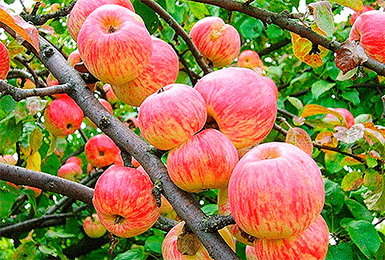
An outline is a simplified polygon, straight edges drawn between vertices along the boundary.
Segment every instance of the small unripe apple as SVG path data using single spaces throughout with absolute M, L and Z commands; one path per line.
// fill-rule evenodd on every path
M 189 34 L 196 46 L 203 56 L 212 62 L 214 67 L 218 67 L 220 68 L 231 64 L 239 54 L 240 48 L 240 36 L 236 29 L 232 26 L 224 23 L 222 19 L 218 17 L 206 17 L 194 24 Z
M 354 121 L 354 117 L 350 111 L 344 108 L 328 108 L 335 111 L 339 113 L 344 118 L 344 122 L 346 125 L 348 129 L 352 127 L 355 123 Z M 338 118 L 335 116 L 331 114 L 328 114 L 324 117 L 327 118 L 332 119 L 338 121 Z
M 10 59 L 9 55 L 8 50 L 5 45 L 1 42 L 0 43 L 0 80 L 2 80 L 6 79 L 8 73 L 10 68 Z
M 67 162 L 59 168 L 57 175 L 57 176 L 68 180 L 75 181 L 79 181 L 81 178 L 83 172 L 81 167 L 77 164 L 73 162 Z
M 139 76 L 148 64 L 150 60 L 153 48 L 151 38 L 141 17 L 128 9 L 118 5 L 107 4 L 98 8 L 91 13 L 84 22 L 79 32 L 78 39 L 78 47 L 80 55 L 83 60 L 84 64 L 90 73 L 103 82 L 113 85 L 123 85 Z
M 122 166 L 123 164 L 119 149 L 112 140 L 111 138 L 104 134 L 100 134 L 90 138 L 86 144 L 84 149 L 85 155 L 89 163 L 96 167 L 100 168 L 108 166 L 114 164 Z
M 94 192 L 93 203 L 101 223 L 113 234 L 120 237 L 132 237 L 140 234 L 148 230 L 156 221 L 160 214 L 160 210 L 157 206 L 156 200 L 152 192 L 153 185 L 148 176 L 135 169 L 115 165 L 108 168 L 101 176 L 96 183 Z
M 170 84 L 159 90 L 145 99 L 140 108 L 138 118 L 140 131 L 143 136 L 150 144 L 159 149 L 164 150 L 169 150 L 181 144 L 190 138 L 204 126 L 207 114 L 204 100 L 200 94 L 192 87 L 182 84 Z
M 257 52 L 256 52 L 252 50 L 244 50 L 239 54 L 237 65 L 241 67 L 250 68 L 248 69 L 253 69 L 256 67 L 260 67 L 264 66 L 263 62 L 260 58 Z
M 59 98 L 52 101 L 45 110 L 44 115 L 46 129 L 54 135 L 60 137 L 64 137 L 75 132 L 78 128 L 79 129 L 84 117 L 83 111 L 81 109 L 71 98 L 67 97 L 62 97 L 64 98 Z
M 103 236 L 106 232 L 107 231 L 106 229 L 100 221 L 97 214 L 92 214 L 92 216 L 87 216 L 83 222 L 83 227 L 84 231 L 89 237 L 94 238 L 99 238 Z

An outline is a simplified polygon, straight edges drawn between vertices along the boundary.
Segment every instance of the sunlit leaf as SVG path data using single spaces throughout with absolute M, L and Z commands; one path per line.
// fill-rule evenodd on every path
M 41 146 L 43 139 L 43 135 L 40 129 L 36 128 L 31 132 L 29 140 L 29 142 L 32 152 L 33 153 L 38 151 Z
M 343 120 L 343 118 L 341 114 L 337 112 L 322 106 L 314 104 L 308 104 L 307 106 L 306 104 L 301 114 L 301 117 L 305 118 L 306 117 L 315 115 L 326 114 L 331 114 L 335 116 L 342 122 Z
M 324 93 L 326 92 L 336 85 L 336 83 L 333 83 L 322 80 L 318 81 L 317 81 L 313 84 L 312 85 L 311 90 L 314 98 L 317 99 Z
M 385 181 L 383 177 L 381 183 L 381 184 L 377 186 L 378 187 L 373 190 L 375 191 L 369 191 L 364 194 L 364 201 L 367 206 L 369 210 L 380 211 L 385 211 Z
M 334 15 L 330 3 L 326 1 L 320 1 L 318 2 L 312 3 L 308 5 L 309 10 L 311 14 L 312 14 L 317 25 L 319 29 L 321 29 L 328 36 L 332 36 L 334 31 Z
M 28 169 L 36 171 L 41 171 L 41 157 L 39 152 L 36 152 L 27 157 L 26 162 L 27 160 L 26 169 Z
M 293 97 L 288 97 L 287 100 L 296 108 L 297 108 L 298 111 L 301 111 L 303 109 L 303 105 L 300 99 Z
M 334 2 L 343 6 L 352 8 L 353 10 L 357 11 L 361 11 L 363 8 L 363 4 L 361 0 L 333 0 L 330 2 Z
M 373 122 L 372 117 L 370 114 L 360 114 L 362 115 L 358 115 L 354 120 L 356 124 L 360 124 L 358 123 L 364 124 Z
M 286 136 L 285 142 L 288 143 L 292 144 L 300 148 L 304 151 L 311 156 L 312 156 L 313 150 L 313 144 L 311 138 L 307 132 L 301 128 L 295 127 L 289 129 Z
M 334 135 L 338 141 L 339 141 L 343 142 L 347 144 L 351 144 L 356 142 L 364 137 L 365 131 L 364 132 L 365 128 L 364 125 L 360 124 L 355 124 L 349 129 L 348 129 L 345 127 L 336 127 L 336 131 L 337 131 Z
M 364 179 L 364 185 L 373 191 L 374 190 L 382 183 L 382 175 L 381 175 L 375 170 L 371 169 L 367 169 L 365 172 Z
M 357 171 L 353 171 L 345 175 L 343 179 L 342 178 L 341 186 L 344 191 L 351 191 L 360 188 L 363 183 L 363 175 L 362 173 Z

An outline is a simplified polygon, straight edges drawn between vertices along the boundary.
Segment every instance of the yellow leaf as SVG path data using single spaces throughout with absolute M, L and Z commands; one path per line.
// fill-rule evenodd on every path
M 16 39 L 20 45 L 25 41 L 29 42 L 39 53 L 39 35 L 37 29 L 32 25 L 23 20 L 20 16 L 14 13 L 6 7 L 0 5 L 0 26 L 3 27 L 5 26 L 13 30 L 17 35 Z
M 290 128 L 286 136 L 285 142 L 288 143 L 292 144 L 300 148 L 305 151 L 305 152 L 311 156 L 312 156 L 313 148 L 313 144 L 311 138 L 306 131 L 301 128 L 295 127 L 294 128 Z
M 26 161 L 27 161 L 26 169 L 28 169 L 36 171 L 41 171 L 41 156 L 39 152 L 36 152 L 29 156 L 28 156 Z
M 37 152 L 41 146 L 43 138 L 43 135 L 41 131 L 37 128 L 35 128 L 30 134 L 29 140 L 29 144 L 31 148 L 32 152 L 33 153 Z
M 332 0 L 332 2 L 334 2 L 343 6 L 352 8 L 354 10 L 357 12 L 362 10 L 363 8 L 363 4 L 361 0 Z
M 309 104 L 305 106 L 302 112 L 301 117 L 303 118 L 314 115 L 325 114 L 331 114 L 335 116 L 342 122 L 343 122 L 344 118 L 343 119 L 342 115 L 337 112 L 322 106 L 314 104 Z

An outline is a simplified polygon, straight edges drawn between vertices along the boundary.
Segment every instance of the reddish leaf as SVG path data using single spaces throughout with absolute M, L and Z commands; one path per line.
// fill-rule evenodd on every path
M 286 136 L 285 142 L 292 144 L 300 148 L 312 157 L 313 147 L 313 146 L 311 138 L 306 131 L 301 128 L 295 127 L 294 128 L 290 128 Z
M 336 52 L 337 56 L 336 54 L 335 62 L 336 66 L 345 74 L 349 71 L 355 68 L 363 63 L 368 59 L 366 54 L 362 46 L 355 42 L 352 42 L 348 40 L 341 45 L 341 49 L 337 51 Z
M 353 171 L 344 176 L 341 183 L 341 188 L 345 191 L 350 191 L 355 190 L 361 187 L 361 186 L 364 182 L 363 178 L 363 174 L 357 171 Z

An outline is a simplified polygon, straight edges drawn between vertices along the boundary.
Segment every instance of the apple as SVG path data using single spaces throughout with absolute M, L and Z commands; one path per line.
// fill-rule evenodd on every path
M 256 256 L 260 259 L 269 260 L 324 260 L 327 254 L 329 237 L 329 230 L 325 221 L 320 214 L 309 227 L 301 233 L 296 236 L 290 237 L 289 238 L 273 240 L 261 239 L 256 242 L 254 247 Z
M 385 37 L 385 31 L 382 29 L 385 25 L 385 13 L 381 11 L 377 10 L 372 10 L 364 13 L 359 16 L 355 21 L 351 29 L 349 36 L 349 41 L 357 41 L 362 46 L 366 53 L 368 57 L 376 60 L 382 63 L 385 63 L 385 41 L 383 40 Z
M 192 259 L 201 260 L 210 260 L 212 259 L 209 254 L 195 234 L 186 231 L 184 227 L 185 223 L 186 222 L 182 221 L 175 226 L 168 232 L 163 241 L 162 246 L 162 256 L 164 260 L 194 260 Z M 231 235 L 226 228 L 219 230 L 220 235 L 224 238 L 227 244 L 235 251 L 235 242 Z
M 137 160 L 133 157 L 132 156 L 131 162 L 134 168 L 137 168 L 141 166 Z
M 369 11 L 374 10 L 374 8 L 369 6 L 364 6 L 362 10 L 363 11 L 355 12 L 351 15 L 349 20 L 351 25 L 353 25 L 356 20 L 361 14 L 366 12 Z
M 246 255 L 246 259 L 249 260 L 260 260 L 256 254 L 255 249 L 253 245 L 246 245 L 245 251 Z
M 139 107 L 146 97 L 147 97 L 166 85 L 174 83 L 178 75 L 179 69 L 179 62 L 178 57 L 173 48 L 167 43 L 162 40 L 152 36 L 153 50 L 151 58 L 149 63 L 142 73 L 135 79 L 123 85 L 113 85 L 112 87 L 117 97 L 125 103 L 134 106 Z
M 82 62 L 82 60 L 80 56 L 79 50 L 77 49 L 73 51 L 72 51 L 68 57 L 67 60 L 69 64 L 73 67 L 77 64 L 81 62 Z
M 234 144 L 237 149 L 248 147 L 263 140 L 268 135 L 274 124 L 277 111 L 277 106 L 276 97 L 271 87 L 263 77 L 250 69 L 230 67 L 219 70 L 206 75 L 199 80 L 195 88 L 202 96 L 206 102 L 208 117 L 207 122 L 217 124 L 218 129 L 228 137 Z
M 148 176 L 135 169 L 116 165 L 110 167 L 101 175 L 96 184 L 94 192 L 93 203 L 100 221 L 106 228 L 110 232 L 117 236 L 126 238 L 138 235 L 148 230 L 156 221 L 160 214 L 160 208 L 158 208 L 155 198 L 152 192 L 153 185 Z
M 73 162 L 67 162 L 60 167 L 58 171 L 57 176 L 65 179 L 73 181 L 77 181 L 80 180 L 83 172 L 82 169 L 77 163 Z
M 93 1 L 85 0 L 78 0 L 72 9 L 68 17 L 67 21 L 67 25 L 70 36 L 76 41 L 77 41 L 78 34 L 84 22 L 89 15 L 100 6 L 108 4 L 114 4 L 122 6 L 129 9 L 129 10 L 134 11 L 134 8 L 130 0 L 91 0 Z
M 0 80 L 5 80 L 10 69 L 10 58 L 8 50 L 5 45 L 1 42 L 0 43 Z
M 173 182 L 181 189 L 188 192 L 198 192 L 205 189 L 211 189 L 226 188 L 233 170 L 238 161 L 238 154 L 236 149 L 232 142 L 222 133 L 214 129 L 206 129 L 193 136 L 189 139 L 179 146 L 169 151 L 167 160 L 167 164 L 169 175 Z
M 106 95 L 108 101 L 112 104 L 114 104 L 119 101 L 119 99 L 115 94 L 113 90 L 113 89 L 110 84 L 104 84 L 103 87 L 103 89 Z
M 240 36 L 236 29 L 232 26 L 224 23 L 222 19 L 218 17 L 205 17 L 193 25 L 189 34 L 196 46 L 203 56 L 212 62 L 214 67 L 218 67 L 220 68 L 231 64 L 239 54 L 240 48 Z
M 275 95 L 276 99 L 278 99 L 278 88 L 275 82 L 270 78 L 266 76 L 262 76 L 262 77 L 265 81 L 267 85 L 268 84 L 273 91 Z
M 105 107 L 108 112 L 110 112 L 111 115 L 113 115 L 113 109 L 111 105 L 107 100 L 100 98 L 97 100 Z M 86 116 L 86 120 L 85 120 L 89 126 L 93 128 L 97 128 L 97 126 L 87 117 Z
M 94 173 L 96 170 L 94 166 L 92 164 L 88 163 L 87 166 L 87 173 L 90 174 Z
M 237 65 L 241 67 L 252 69 L 253 69 L 256 67 L 260 67 L 264 66 L 263 62 L 260 58 L 257 52 L 256 52 L 252 50 L 244 50 L 239 54 Z
M 79 157 L 75 156 L 72 156 L 68 158 L 65 163 L 69 163 L 71 162 L 76 164 L 81 167 L 82 167 L 83 162 L 82 161 Z
M 51 13 L 52 12 L 55 12 L 59 10 L 60 8 L 60 4 L 58 3 L 53 3 L 50 8 Z
M 45 110 L 44 115 L 46 129 L 54 135 L 60 137 L 64 137 L 75 132 L 78 128 L 79 129 L 84 117 L 83 111 L 81 109 L 71 98 L 67 96 L 53 100 L 48 106 Z
M 88 161 L 92 166 L 100 168 L 108 166 L 112 164 L 117 164 L 115 165 L 123 166 L 123 162 L 121 157 L 119 148 L 115 144 L 110 137 L 104 134 L 100 134 L 90 138 L 87 142 L 84 149 L 85 155 Z
M 59 85 L 59 83 L 57 79 L 50 73 L 47 78 L 47 84 L 48 88 L 50 86 L 56 85 Z
M 78 39 L 78 48 L 84 64 L 91 74 L 103 82 L 113 85 L 122 85 L 138 77 L 148 64 L 150 60 L 153 48 L 151 37 L 147 30 L 141 17 L 128 9 L 118 5 L 107 4 L 98 8 L 90 14 L 84 22 L 79 32 Z
M 138 118 L 140 131 L 143 136 L 150 144 L 159 149 L 164 150 L 169 150 L 181 144 L 190 138 L 204 126 L 207 116 L 204 99 L 197 91 L 189 86 L 182 84 L 170 84 L 159 90 L 145 99 L 140 108 Z
M 344 125 L 345 123 L 348 129 L 352 127 L 355 123 L 354 121 L 354 117 L 350 111 L 344 108 L 328 108 L 335 111 L 339 113 L 344 119 Z M 337 117 L 331 114 L 328 114 L 324 117 L 327 118 L 331 119 L 334 121 L 339 121 Z
M 106 232 L 107 231 L 106 229 L 100 221 L 97 214 L 92 214 L 91 216 L 87 216 L 83 222 L 83 228 L 85 233 L 91 238 L 99 238 L 103 236 Z
M 269 239 L 277 239 L 286 238 L 298 234 L 306 229 L 318 216 L 322 210 L 325 198 L 324 186 L 322 176 L 317 164 L 308 154 L 298 147 L 288 143 L 271 142 L 258 145 L 243 156 L 234 169 L 230 179 L 228 188 L 230 208 L 236 222 L 242 230 L 255 237 Z
M 15 165 L 17 164 L 17 160 L 10 154 L 4 154 L 6 155 L 1 155 L 0 158 L 0 162 L 3 163 L 11 165 Z

